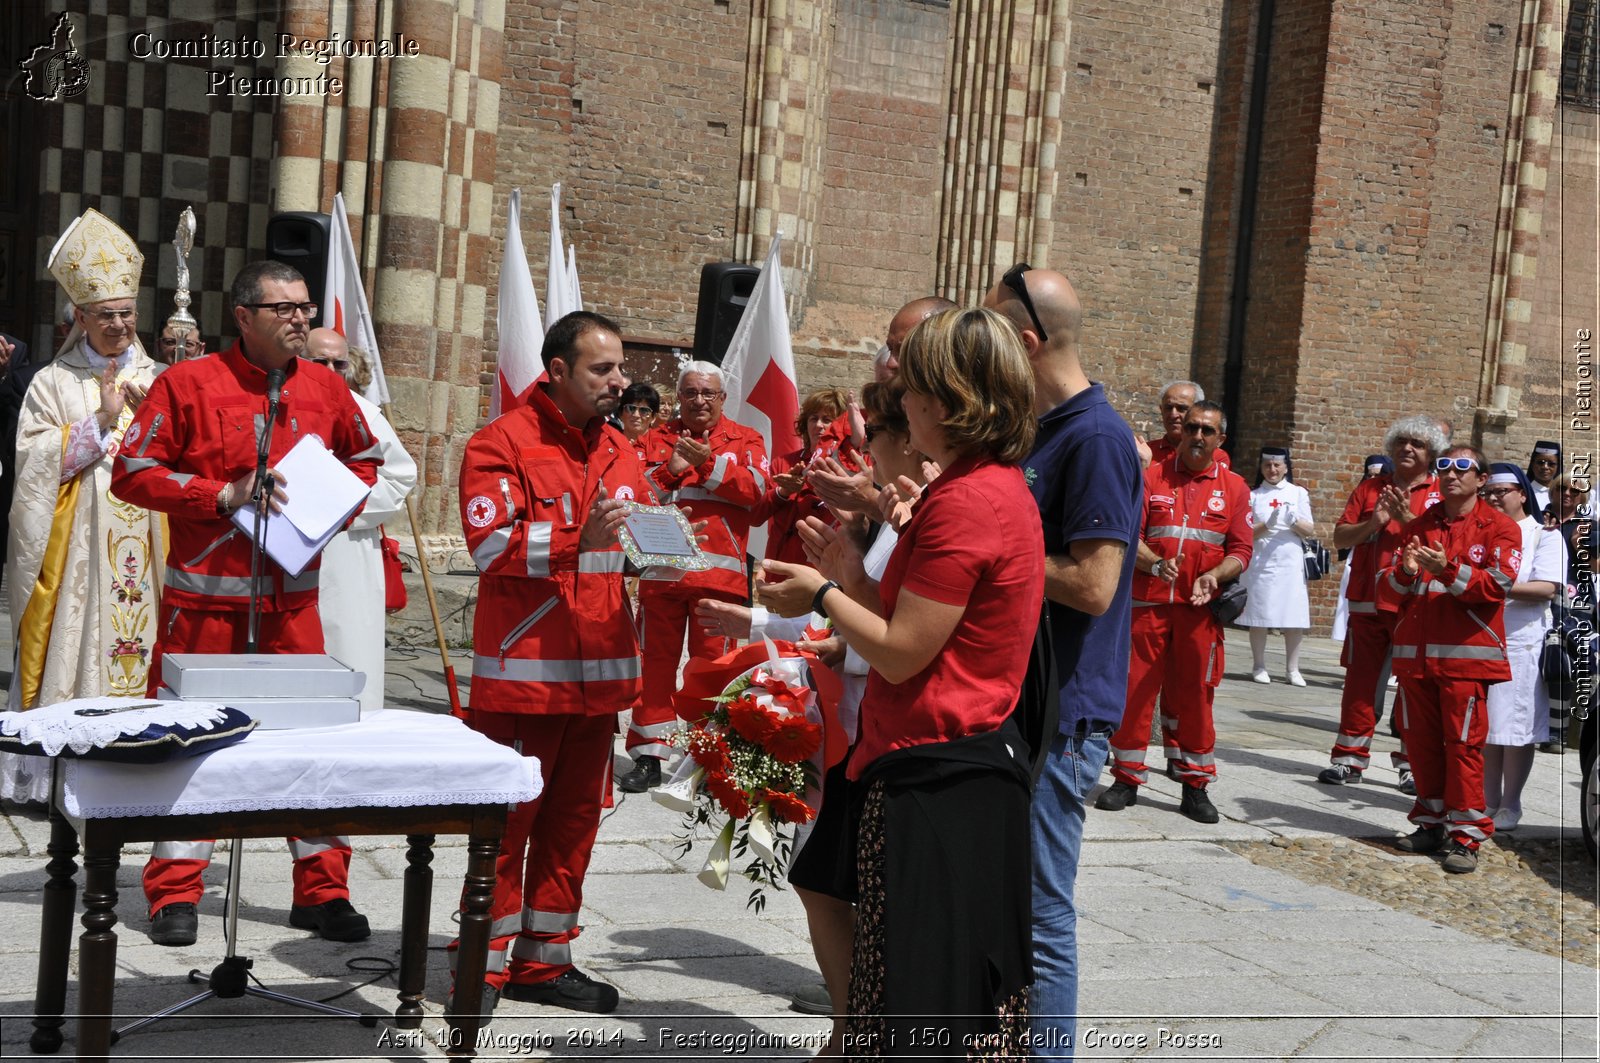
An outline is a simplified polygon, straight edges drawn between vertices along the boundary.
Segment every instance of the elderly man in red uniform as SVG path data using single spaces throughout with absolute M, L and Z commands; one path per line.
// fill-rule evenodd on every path
M 1162 391 L 1158 406 L 1164 429 L 1164 435 L 1145 441 L 1150 454 L 1150 466 L 1160 465 L 1184 446 L 1183 425 L 1187 412 L 1193 404 L 1205 399 L 1204 391 L 1197 382 L 1182 380 L 1169 383 Z M 1225 469 L 1231 468 L 1231 459 L 1225 449 L 1218 447 L 1213 458 Z
M 1483 806 L 1483 746 L 1488 732 L 1487 685 L 1511 679 L 1503 622 L 1504 602 L 1519 573 L 1522 531 L 1509 517 L 1476 498 L 1489 470 L 1481 451 L 1456 445 L 1435 461 L 1443 501 L 1409 523 L 1398 560 L 1385 568 L 1378 578 L 1378 608 L 1397 611 L 1392 654 L 1401 689 L 1400 708 L 1416 786 L 1416 799 L 1408 817 L 1418 828 L 1396 844 L 1403 852 L 1435 852 L 1449 844 L 1442 864 L 1447 873 L 1468 873 L 1476 869 L 1478 846 L 1494 832 L 1493 820 Z
M 497 863 L 487 984 L 490 995 L 601 1014 L 616 1009 L 619 993 L 573 966 L 570 942 L 578 936 L 583 883 L 596 834 L 617 713 L 638 695 L 640 676 L 638 643 L 623 591 L 624 556 L 616 540 L 627 500 L 649 497 L 635 445 L 607 422 L 626 386 L 619 329 L 601 315 L 578 310 L 555 322 L 544 341 L 549 381 L 534 387 L 528 404 L 491 421 L 468 441 L 460 477 L 460 504 L 467 545 L 481 574 L 475 624 L 470 726 L 540 761 L 544 793 L 510 811 Z
M 1158 693 L 1163 701 L 1162 727 L 1166 754 L 1183 789 L 1180 813 L 1201 823 L 1215 823 L 1219 817 L 1205 790 L 1215 777 L 1213 699 L 1224 670 L 1222 626 L 1207 606 L 1225 583 L 1240 577 L 1252 553 L 1249 489 L 1241 478 L 1215 461 L 1215 453 L 1225 440 L 1226 420 L 1218 404 L 1200 399 L 1188 407 L 1182 426 L 1184 444 L 1177 452 L 1145 470 L 1146 497 L 1133 592 L 1132 649 L 1127 700 L 1120 727 L 1111 737 L 1113 784 L 1095 801 L 1098 809 L 1117 812 L 1137 802 L 1137 790 L 1147 779 L 1146 757 L 1152 712 Z
M 1377 610 L 1378 572 L 1394 563 L 1409 534 L 1408 526 L 1441 498 L 1439 483 L 1430 465 L 1449 443 L 1436 419 L 1416 413 L 1396 421 L 1387 431 L 1384 448 L 1393 462 L 1394 472 L 1364 479 L 1352 493 L 1334 531 L 1334 545 L 1351 551 L 1348 589 L 1349 623 L 1340 661 L 1346 670 L 1338 732 L 1332 749 L 1331 766 L 1319 772 L 1318 781 L 1332 785 L 1359 783 L 1370 762 L 1370 749 L 1390 669 L 1390 651 L 1396 614 Z M 1390 755 L 1403 791 L 1413 792 L 1404 733 L 1398 733 L 1402 748 Z
M 169 515 L 169 541 L 158 632 L 148 677 L 151 695 L 162 684 L 160 660 L 165 652 L 242 653 L 246 647 L 251 590 L 250 537 L 238 533 L 229 515 L 250 502 L 258 456 L 258 426 L 264 422 L 273 389 L 280 393 L 268 461 L 278 461 L 304 437 L 316 437 L 368 485 L 374 484 L 382 452 L 340 376 L 300 358 L 315 311 L 300 273 L 283 263 L 265 261 L 247 265 L 235 278 L 229 295 L 240 339 L 223 354 L 178 362 L 156 378 L 125 435 L 112 475 L 112 491 L 122 500 Z M 340 942 L 360 940 L 369 935 L 368 921 L 348 901 L 349 843 L 345 838 L 289 839 L 295 862 L 291 925 Z M 151 939 L 160 945 L 187 945 L 195 942 L 203 871 L 210 858 L 211 842 L 158 842 L 143 875 L 152 918 Z M 325 647 L 317 607 L 319 559 L 313 559 L 300 576 L 291 576 L 266 557 L 258 635 L 260 648 L 273 653 L 321 653 Z M 295 486 L 270 469 L 276 480 L 273 504 L 285 501 Z
M 752 521 L 763 519 L 772 490 L 768 457 L 762 435 L 723 416 L 724 392 L 720 369 L 708 362 L 688 362 L 680 372 L 678 384 L 679 417 L 652 430 L 642 441 L 650 480 L 660 496 L 707 522 L 703 549 L 712 567 L 674 582 L 644 582 L 639 597 L 643 616 L 643 693 L 633 709 L 626 747 L 636 766 L 618 779 L 618 788 L 631 793 L 643 792 L 661 783 L 661 761 L 672 752 L 667 738 L 680 726 L 671 704 L 686 633 L 691 657 L 711 659 L 729 649 L 726 639 L 711 635 L 694 622 L 694 606 L 704 598 L 745 604 L 749 597 L 746 551 Z

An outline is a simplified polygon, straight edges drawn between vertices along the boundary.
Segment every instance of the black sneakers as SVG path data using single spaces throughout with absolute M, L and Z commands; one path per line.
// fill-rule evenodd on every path
M 1137 787 L 1121 781 L 1116 781 L 1096 799 L 1095 805 L 1097 809 L 1107 811 L 1120 811 L 1129 806 L 1136 805 L 1138 801 Z
M 499 1001 L 500 992 L 494 987 L 486 983 L 482 987 L 478 1015 L 483 1020 L 483 1025 L 487 1025 L 492 1019 Z M 447 998 L 447 1008 L 450 1012 L 455 1013 L 455 991 L 453 986 Z
M 617 787 L 625 793 L 643 793 L 662 784 L 661 759 L 651 755 L 643 755 L 635 759 L 635 767 L 617 779 Z
M 1444 826 L 1434 826 L 1430 827 L 1420 827 L 1410 834 L 1395 841 L 1395 848 L 1403 852 L 1418 853 L 1432 853 L 1442 848 L 1446 838 L 1446 832 Z
M 1197 822 L 1207 824 L 1217 823 L 1221 817 L 1207 795 L 1205 787 L 1184 784 L 1179 810 L 1181 814 Z
M 337 898 L 318 905 L 306 906 L 296 905 L 292 907 L 289 922 L 295 928 L 313 931 L 326 940 L 349 942 L 361 941 L 370 936 L 370 928 L 367 917 L 356 911 L 348 898 Z
M 1358 784 L 1362 782 L 1363 775 L 1362 771 L 1345 764 L 1334 764 L 1320 772 L 1317 777 L 1320 783 L 1335 785 Z
M 150 940 L 157 945 L 172 947 L 183 947 L 195 944 L 197 937 L 198 920 L 196 904 L 176 901 L 163 907 L 152 916 L 149 934 Z
M 503 998 L 514 1001 L 541 1004 L 605 1015 L 615 1010 L 619 1002 L 619 993 L 614 987 L 597 981 L 574 967 L 569 969 L 554 979 L 532 984 L 508 982 L 502 991 Z

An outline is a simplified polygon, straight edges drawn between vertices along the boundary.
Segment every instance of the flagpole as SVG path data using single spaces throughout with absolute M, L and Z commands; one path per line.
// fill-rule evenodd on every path
M 414 503 L 414 493 L 407 493 L 404 502 L 417 555 L 425 593 L 434 627 L 452 714 L 457 718 L 465 720 L 466 715 L 461 704 L 454 669 L 451 662 L 434 589 L 422 545 Z M 389 416 L 388 406 L 383 406 L 382 411 L 387 420 Z

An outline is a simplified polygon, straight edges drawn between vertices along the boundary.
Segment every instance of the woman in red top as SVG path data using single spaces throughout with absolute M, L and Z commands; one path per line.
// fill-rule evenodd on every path
M 1026 1053 L 1015 1036 L 1027 1027 L 1014 1010 L 1031 978 L 1028 812 L 1031 776 L 1021 735 L 1012 720 L 1043 596 L 1043 543 L 1038 511 L 1016 463 L 1029 453 L 1035 433 L 1032 377 L 1020 339 L 1007 320 L 986 309 L 947 310 L 918 325 L 901 347 L 900 372 L 912 445 L 944 468 L 919 499 L 878 587 L 869 591 L 858 555 L 838 536 L 821 557 L 823 571 L 769 560 L 759 592 L 761 602 L 785 614 L 815 606 L 871 668 L 850 769 L 862 809 L 857 819 L 858 921 L 850 979 L 849 1035 L 862 1053 L 964 1059 L 972 1045 Z

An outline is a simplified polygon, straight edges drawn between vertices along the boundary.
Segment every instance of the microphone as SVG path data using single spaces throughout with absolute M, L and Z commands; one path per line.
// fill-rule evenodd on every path
M 267 377 L 267 395 L 270 405 L 275 408 L 281 400 L 281 393 L 286 376 L 285 371 L 282 367 L 269 370 Z

